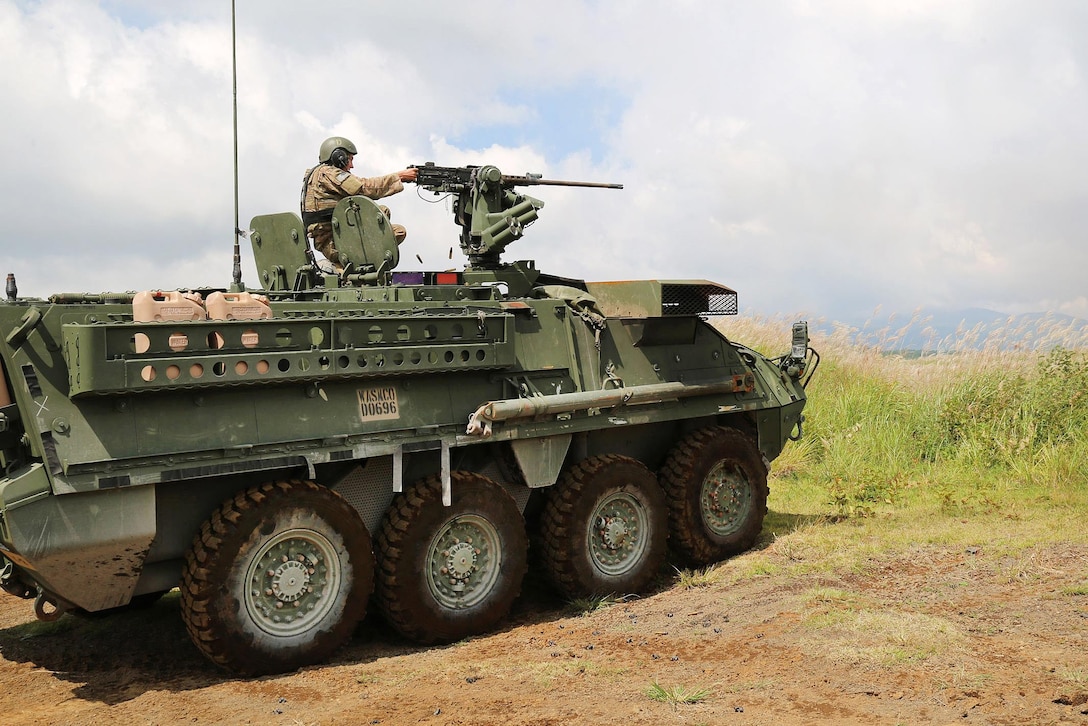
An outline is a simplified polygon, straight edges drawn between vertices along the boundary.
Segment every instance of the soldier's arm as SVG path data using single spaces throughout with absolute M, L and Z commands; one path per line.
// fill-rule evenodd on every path
M 362 195 L 372 199 L 378 199 L 395 194 L 403 190 L 404 186 L 398 173 L 393 173 L 382 176 L 367 178 L 362 178 L 350 175 L 341 183 L 343 190 L 350 195 Z

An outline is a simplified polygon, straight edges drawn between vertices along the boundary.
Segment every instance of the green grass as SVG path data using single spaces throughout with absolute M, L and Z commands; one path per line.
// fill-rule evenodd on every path
M 1088 685 L 1088 671 L 1080 669 L 1063 669 L 1059 671 L 1059 675 L 1066 681 L 1077 686 L 1084 686 Z
M 713 584 L 719 579 L 718 570 L 716 565 L 711 565 L 703 568 L 689 569 L 677 569 L 676 585 L 682 589 L 696 589 L 708 587 Z
M 578 615 L 586 616 L 625 601 L 625 598 L 614 594 L 608 594 L 606 595 L 596 595 L 574 598 L 567 603 L 567 609 L 571 612 Z
M 1088 349 L 1021 350 L 1011 341 L 990 340 L 982 350 L 950 341 L 941 348 L 948 353 L 917 358 L 888 355 L 876 347 L 859 344 L 857 331 L 841 331 L 812 341 L 824 360 L 807 389 L 805 438 L 791 443 L 772 465 L 772 511 L 767 522 L 776 536 L 815 518 L 882 519 L 906 513 L 906 518 L 1024 518 L 1049 508 L 1058 508 L 1057 519 L 1071 519 L 1088 511 L 1088 419 Z M 727 335 L 772 355 L 782 352 L 787 322 L 734 319 L 720 324 Z M 1064 331 L 1056 330 L 1054 340 L 1063 340 Z
M 673 705 L 674 708 L 681 704 L 693 704 L 702 702 L 710 696 L 709 690 L 704 688 L 689 689 L 679 685 L 667 688 L 654 681 L 649 688 L 645 691 L 645 695 L 652 700 Z

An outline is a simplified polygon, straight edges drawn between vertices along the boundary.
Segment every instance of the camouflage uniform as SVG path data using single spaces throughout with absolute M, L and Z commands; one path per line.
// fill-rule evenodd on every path
M 373 199 L 378 199 L 395 194 L 403 190 L 404 186 L 396 173 L 370 178 L 361 178 L 329 164 L 321 164 L 308 170 L 304 176 L 302 207 L 304 222 L 308 222 L 307 233 L 313 240 L 314 247 L 339 269 L 343 267 L 334 245 L 331 221 L 331 211 L 340 200 L 349 196 L 360 195 Z M 396 241 L 399 245 L 406 238 L 406 229 L 401 224 L 391 224 Z M 311 214 L 316 212 L 328 215 L 325 219 L 313 222 Z M 389 217 L 389 208 L 381 206 L 382 211 Z

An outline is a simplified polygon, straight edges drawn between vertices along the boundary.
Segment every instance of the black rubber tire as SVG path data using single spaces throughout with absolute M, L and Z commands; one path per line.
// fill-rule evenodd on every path
M 677 444 L 668 456 L 661 473 L 661 480 L 668 502 L 671 546 L 687 565 L 704 566 L 749 550 L 759 536 L 767 509 L 768 488 L 766 467 L 754 441 L 739 431 L 724 427 L 710 427 L 694 432 Z M 713 522 L 704 509 L 704 504 L 721 508 L 722 515 Z M 714 482 L 724 483 L 727 487 L 715 498 Z
M 192 641 L 211 661 L 227 669 L 248 675 L 286 672 L 327 659 L 348 638 L 363 616 L 373 587 L 374 566 L 371 537 L 356 511 L 338 494 L 309 481 L 293 480 L 262 484 L 249 489 L 224 502 L 202 526 L 186 556 L 181 588 L 181 613 Z M 258 587 L 245 587 L 247 579 Z
M 568 469 L 549 491 L 540 524 L 542 563 L 554 585 L 568 598 L 641 593 L 650 585 L 664 562 L 667 550 L 667 528 L 665 496 L 654 473 L 637 460 L 619 455 L 603 455 L 584 460 Z M 625 553 L 624 543 L 635 548 L 630 555 Z
M 420 643 L 450 642 L 491 630 L 509 611 L 520 590 L 527 568 L 527 539 L 522 515 L 513 499 L 500 484 L 474 472 L 455 471 L 451 473 L 451 506 L 443 507 L 441 479 L 438 475 L 425 478 L 394 498 L 377 536 L 378 571 L 376 599 L 388 622 L 401 634 Z

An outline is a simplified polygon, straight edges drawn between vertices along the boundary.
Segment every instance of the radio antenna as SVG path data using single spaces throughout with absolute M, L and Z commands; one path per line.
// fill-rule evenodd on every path
M 240 237 L 243 233 L 239 226 L 239 200 L 238 125 L 237 80 L 236 40 L 236 17 L 235 6 L 236 0 L 232 0 L 231 6 L 232 24 L 232 91 L 233 113 L 233 145 L 234 167 L 234 235 L 233 258 L 233 280 L 232 291 L 239 292 L 245 290 L 242 281 L 240 247 Z

